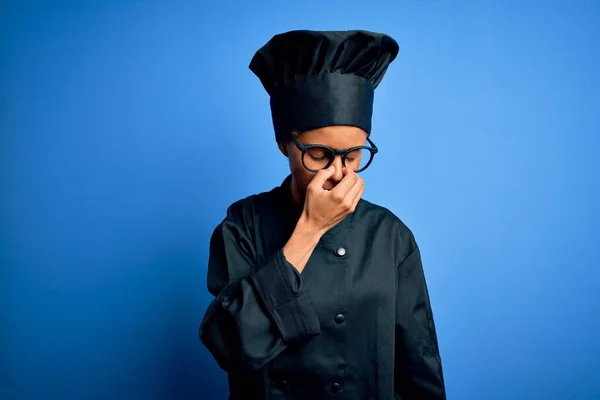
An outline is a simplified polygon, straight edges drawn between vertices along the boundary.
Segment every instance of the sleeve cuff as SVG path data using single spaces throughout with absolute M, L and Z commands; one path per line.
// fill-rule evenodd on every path
M 281 248 L 268 262 L 261 266 L 251 275 L 250 280 L 261 298 L 272 319 L 278 328 L 285 342 L 291 342 L 319 334 L 320 328 L 318 318 L 313 308 L 309 294 L 303 284 L 299 274 L 292 265 L 288 263 Z

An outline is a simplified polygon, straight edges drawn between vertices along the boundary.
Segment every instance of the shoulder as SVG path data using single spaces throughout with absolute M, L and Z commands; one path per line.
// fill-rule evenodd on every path
M 279 187 L 275 187 L 270 190 L 249 195 L 234 202 L 227 207 L 225 220 L 243 222 L 249 222 L 264 209 L 271 209 L 277 203 L 277 199 L 280 194 L 281 188 Z
M 396 254 L 396 259 L 400 261 L 415 250 L 418 246 L 413 232 L 402 219 L 389 209 L 385 207 L 371 202 L 367 200 L 361 199 L 356 210 L 356 216 L 360 224 L 374 236 L 390 242 L 390 246 L 394 246 L 394 251 Z
M 402 219 L 389 209 L 383 206 L 371 202 L 367 200 L 361 199 L 356 211 L 359 218 L 364 224 L 365 220 L 368 224 L 378 229 L 388 229 L 392 230 L 404 240 L 414 240 L 414 235 L 410 228 L 406 225 Z
M 245 250 L 246 254 L 252 254 L 252 239 L 255 233 L 255 222 L 262 209 L 267 208 L 274 203 L 275 197 L 278 193 L 278 188 L 275 188 L 270 191 L 249 195 L 230 204 L 226 209 L 225 215 L 216 226 L 213 231 L 211 239 L 211 251 L 217 251 L 226 243 L 231 243 Z

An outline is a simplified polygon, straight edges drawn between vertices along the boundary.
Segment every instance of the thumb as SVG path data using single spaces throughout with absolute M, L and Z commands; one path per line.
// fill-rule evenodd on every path
M 322 189 L 324 184 L 335 172 L 335 167 L 332 165 L 326 169 L 322 169 L 318 171 L 311 181 L 311 185 L 314 185 L 315 188 Z

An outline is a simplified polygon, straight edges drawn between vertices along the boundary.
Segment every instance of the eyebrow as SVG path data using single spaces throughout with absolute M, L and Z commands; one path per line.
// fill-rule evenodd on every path
M 367 141 L 365 140 L 366 141 L 362 144 L 351 146 L 344 149 L 337 148 L 320 143 L 302 143 L 299 141 L 298 141 L 301 145 L 306 146 L 319 146 L 329 148 L 340 151 L 345 151 L 353 148 L 365 146 L 365 145 Z

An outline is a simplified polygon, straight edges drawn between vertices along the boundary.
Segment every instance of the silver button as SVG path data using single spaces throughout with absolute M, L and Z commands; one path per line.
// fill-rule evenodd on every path
M 288 382 L 284 380 L 281 380 L 277 382 L 278 387 L 281 389 L 285 389 L 287 387 L 288 383 Z
M 336 252 L 338 256 L 342 257 L 343 256 L 347 253 L 346 252 L 345 248 L 341 247 L 339 248 L 338 248 Z
M 331 391 L 335 393 L 340 392 L 342 389 L 342 385 L 336 382 L 331 385 Z

